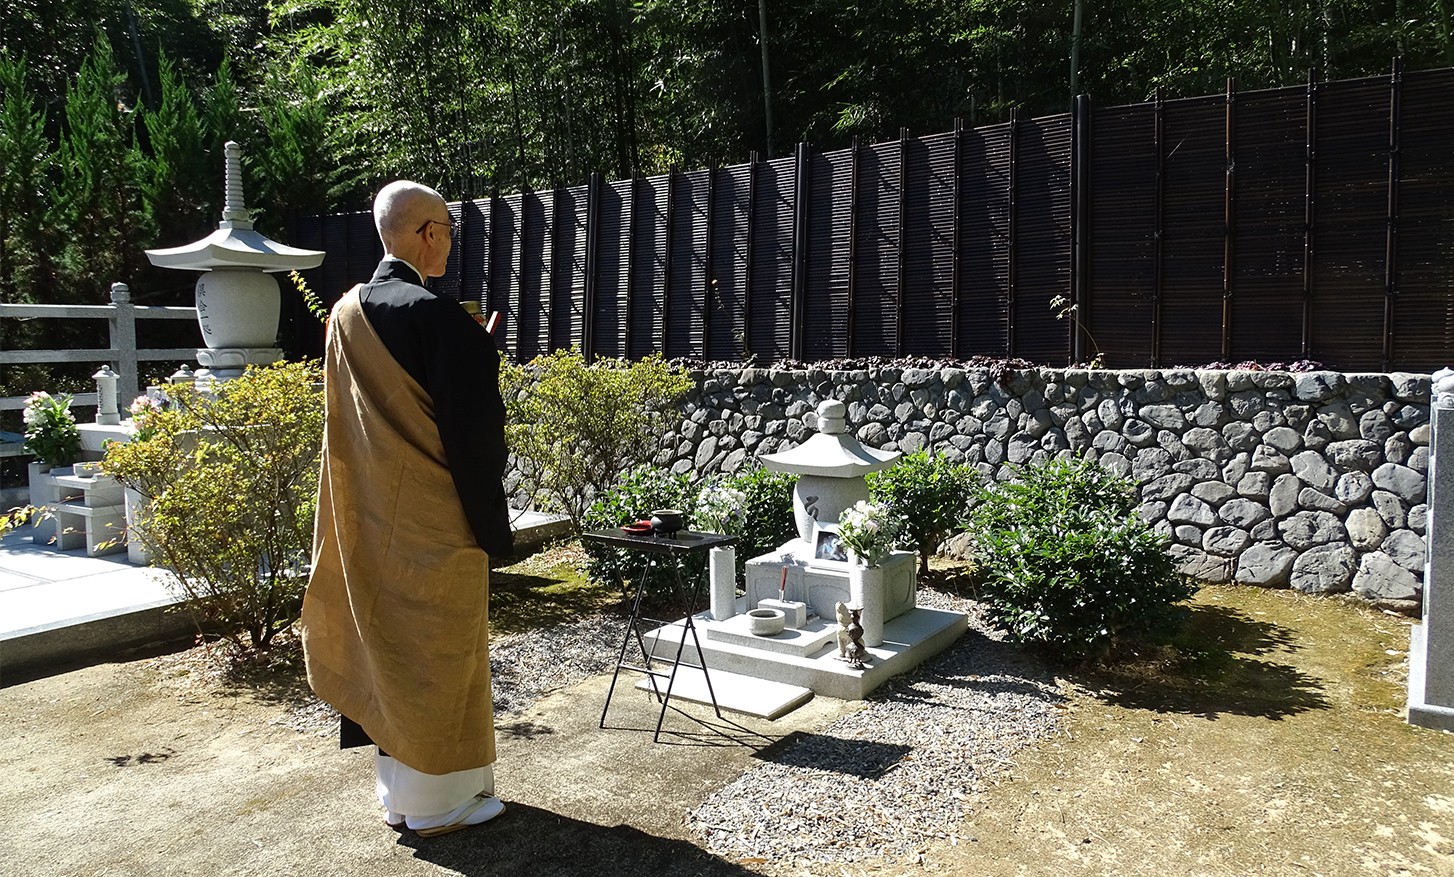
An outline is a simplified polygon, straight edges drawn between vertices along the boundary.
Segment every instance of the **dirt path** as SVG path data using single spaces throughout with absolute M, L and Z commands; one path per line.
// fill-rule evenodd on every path
M 1454 735 L 1408 726 L 1400 714 L 1406 695 L 1408 621 L 1336 601 L 1310 599 L 1287 592 L 1208 587 L 1197 597 L 1194 621 L 1207 653 L 1185 666 L 1118 678 L 1082 679 L 1066 722 L 1068 733 L 1023 753 L 1012 775 L 978 801 L 964 832 L 977 840 L 939 851 L 932 857 L 954 873 L 1009 875 L 1375 875 L 1454 874 Z
M 507 814 L 488 828 L 427 841 L 385 829 L 372 798 L 371 764 L 361 752 L 338 752 L 331 733 L 287 685 L 247 694 L 195 681 L 183 657 L 100 665 L 0 689 L 0 770 L 6 778 L 0 801 L 0 872 L 18 875 L 562 875 L 887 875 L 933 873 L 973 875 L 1454 875 L 1454 735 L 1411 728 L 1402 719 L 1408 623 L 1343 603 L 1247 589 L 1209 588 L 1197 598 L 1186 640 L 1196 651 L 1159 654 L 1114 676 L 1076 677 L 1064 734 L 1024 751 L 994 788 L 976 798 L 956 844 L 935 844 L 915 866 L 806 866 L 792 862 L 730 862 L 704 853 L 683 823 L 688 811 L 752 764 L 759 747 L 793 732 L 820 728 L 855 705 L 819 698 L 774 724 L 734 719 L 732 746 L 704 734 L 653 747 L 649 732 L 595 729 L 607 677 L 596 677 L 549 697 L 500 725 L 500 785 L 511 800 Z M 649 729 L 655 715 L 630 697 L 613 724 Z

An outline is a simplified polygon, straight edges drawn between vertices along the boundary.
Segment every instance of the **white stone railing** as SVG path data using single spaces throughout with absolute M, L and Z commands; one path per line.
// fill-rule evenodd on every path
M 111 304 L 104 305 L 0 304 L 0 318 L 23 319 L 106 319 L 109 329 L 109 347 L 101 349 L 37 350 L 0 350 L 0 365 L 80 362 L 110 365 L 119 375 L 117 386 L 119 400 L 126 406 L 139 392 L 139 364 L 143 361 L 171 360 L 190 361 L 195 359 L 197 347 L 138 349 L 136 339 L 136 321 L 142 319 L 197 320 L 196 307 L 160 306 L 138 306 L 131 303 L 129 289 L 126 284 L 114 283 L 111 289 Z M 27 396 L 0 397 L 0 410 L 18 410 L 24 407 Z M 80 406 L 97 405 L 96 393 L 74 395 L 73 404 Z

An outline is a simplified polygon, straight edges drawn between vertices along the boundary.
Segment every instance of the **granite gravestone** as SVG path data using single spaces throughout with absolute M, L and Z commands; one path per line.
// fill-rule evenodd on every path
M 1408 722 L 1421 726 L 1454 731 L 1454 370 L 1442 369 L 1432 377 L 1430 423 L 1431 429 L 1427 495 L 1428 510 L 1422 623 L 1413 627 L 1411 638 L 1408 707 Z

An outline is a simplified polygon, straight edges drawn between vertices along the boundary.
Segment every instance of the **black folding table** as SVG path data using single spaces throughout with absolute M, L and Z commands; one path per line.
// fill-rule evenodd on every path
M 702 577 L 689 584 L 684 582 L 679 561 L 689 555 L 704 554 L 713 548 L 733 545 L 738 537 L 682 530 L 670 535 L 636 534 L 618 530 L 584 532 L 583 541 L 604 547 L 623 549 L 645 555 L 645 563 L 637 584 L 627 626 L 599 726 L 604 728 L 612 696 L 622 670 L 645 673 L 661 706 L 653 740 L 658 741 L 678 669 L 684 663 L 682 658 L 689 636 L 696 650 L 697 662 L 684 665 L 701 670 L 716 716 L 721 716 L 694 621 L 694 613 L 702 588 Z M 671 568 L 673 585 L 685 615 L 681 636 L 674 659 L 654 656 L 643 638 L 642 624 L 664 627 L 674 622 L 642 617 L 642 603 L 653 571 L 663 565 L 662 560 Z M 641 664 L 626 660 L 633 638 L 641 654 Z M 671 665 L 669 671 L 653 668 L 653 661 Z M 666 679 L 665 692 L 659 687 L 657 679 Z

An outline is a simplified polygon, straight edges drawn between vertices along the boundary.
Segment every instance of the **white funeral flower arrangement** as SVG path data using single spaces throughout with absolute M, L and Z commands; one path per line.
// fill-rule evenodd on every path
M 720 485 L 709 485 L 702 490 L 698 496 L 694 520 L 695 526 L 697 530 L 727 535 L 738 535 L 745 518 L 746 494 L 741 490 Z
M 27 400 L 22 415 L 24 423 L 25 449 L 36 456 L 41 462 L 59 466 L 70 465 L 79 454 L 81 438 L 74 416 L 70 410 L 71 396 L 54 397 L 43 391 L 33 392 Z
M 842 513 L 839 518 L 838 529 L 841 542 L 855 553 L 861 561 L 869 566 L 879 565 L 893 549 L 902 527 L 902 520 L 892 515 L 886 504 L 867 501 L 860 501 Z

